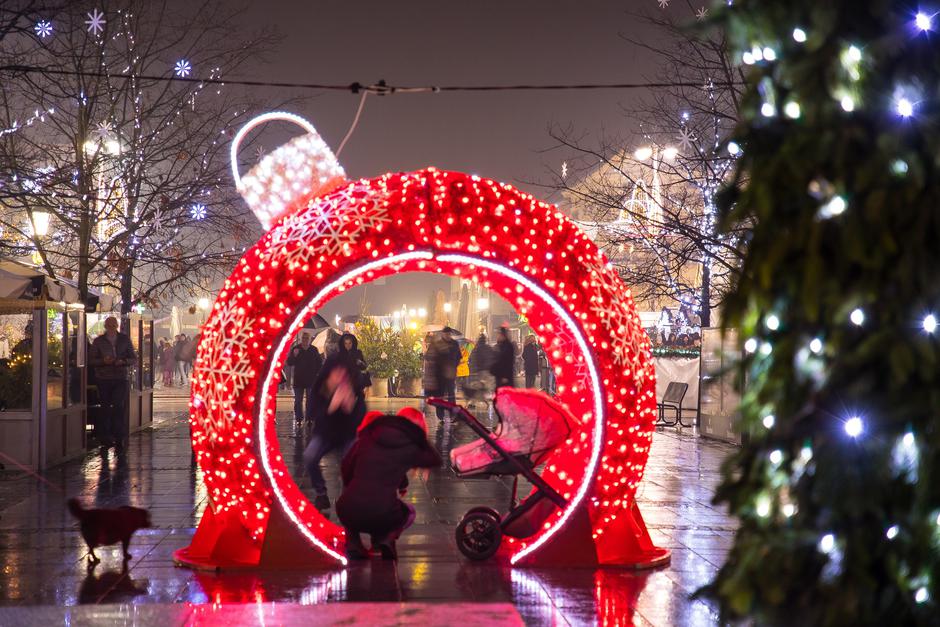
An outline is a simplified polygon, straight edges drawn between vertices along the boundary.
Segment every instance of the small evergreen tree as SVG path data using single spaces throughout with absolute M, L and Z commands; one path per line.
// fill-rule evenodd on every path
M 740 329 L 744 350 L 741 428 L 751 436 L 726 465 L 716 500 L 728 504 L 741 523 L 729 559 L 705 593 L 718 599 L 725 618 L 749 616 L 761 624 L 816 625 L 899 625 L 939 623 L 940 476 L 940 395 L 936 313 L 940 305 L 940 91 L 940 15 L 919 12 L 916 3 L 887 0 L 733 0 L 717 18 L 744 63 L 754 66 L 731 152 L 741 149 L 736 181 L 719 199 L 724 229 L 753 227 L 736 293 L 726 301 L 723 324 Z

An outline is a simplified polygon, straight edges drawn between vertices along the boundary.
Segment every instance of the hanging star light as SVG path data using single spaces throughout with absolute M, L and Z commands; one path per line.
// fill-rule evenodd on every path
M 106 22 L 104 18 L 104 14 L 96 8 L 92 12 L 87 14 L 89 19 L 84 22 L 88 26 L 87 31 L 94 35 L 99 35 L 103 33 Z
M 207 215 L 207 210 L 205 205 L 197 203 L 192 205 L 190 209 L 190 213 L 191 217 L 195 220 L 203 220 Z
M 191 72 L 192 66 L 186 59 L 181 59 L 177 61 L 174 67 L 174 71 L 177 77 L 184 78 L 189 76 Z
M 35 32 L 40 38 L 44 39 L 52 34 L 53 30 L 52 23 L 46 20 L 38 21 L 34 27 Z

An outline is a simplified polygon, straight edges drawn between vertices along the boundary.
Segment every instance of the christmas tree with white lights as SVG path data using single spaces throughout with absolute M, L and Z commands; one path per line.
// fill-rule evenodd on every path
M 724 310 L 724 325 L 740 329 L 744 348 L 741 426 L 747 441 L 727 462 L 716 500 L 728 505 L 742 523 L 727 562 L 704 594 L 718 600 L 725 618 L 749 616 L 760 624 L 817 625 L 931 624 L 940 621 L 940 481 L 933 480 L 940 467 L 940 370 L 936 313 L 940 305 L 940 16 L 909 2 L 859 0 L 733 0 L 716 16 L 748 71 L 749 86 L 731 148 L 740 151 L 735 181 L 718 199 L 724 229 L 753 227 L 740 279 Z

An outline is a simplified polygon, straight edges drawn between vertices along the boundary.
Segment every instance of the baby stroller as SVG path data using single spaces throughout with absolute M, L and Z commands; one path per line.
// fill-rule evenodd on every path
M 514 479 L 509 511 L 503 516 L 489 507 L 474 507 L 467 512 L 458 525 L 456 535 L 458 548 L 467 557 L 476 560 L 484 560 L 495 554 L 504 535 L 516 538 L 525 538 L 535 534 L 556 508 L 566 506 L 567 501 L 534 470 L 555 448 L 567 439 L 577 424 L 576 420 L 564 406 L 539 391 L 503 387 L 497 390 L 493 403 L 500 424 L 491 432 L 463 407 L 438 398 L 429 398 L 429 404 L 449 409 L 479 435 L 480 439 L 453 449 L 450 454 L 452 465 L 458 477 L 513 475 Z M 521 474 L 536 490 L 517 504 L 518 481 Z

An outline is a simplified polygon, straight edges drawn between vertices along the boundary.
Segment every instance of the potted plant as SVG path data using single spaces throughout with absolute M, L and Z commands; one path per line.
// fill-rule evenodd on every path
M 398 333 L 399 339 L 395 362 L 400 382 L 398 390 L 400 396 L 417 396 L 420 392 L 419 380 L 421 379 L 423 367 L 423 348 L 419 331 L 405 329 Z
M 356 335 L 358 339 L 360 349 L 367 364 L 372 381 L 371 387 L 366 390 L 371 397 L 386 397 L 388 393 L 388 379 L 394 374 L 396 345 L 398 341 L 395 333 L 391 328 L 379 326 L 373 318 L 363 317 L 356 325 Z

